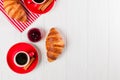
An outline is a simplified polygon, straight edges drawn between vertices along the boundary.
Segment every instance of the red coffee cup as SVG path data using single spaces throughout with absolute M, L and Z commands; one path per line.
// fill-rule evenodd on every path
M 16 53 L 14 57 L 14 61 L 15 65 L 19 67 L 23 67 L 27 65 L 30 61 L 30 58 L 34 56 L 35 55 L 34 52 L 30 52 L 30 53 L 24 51 L 20 51 Z

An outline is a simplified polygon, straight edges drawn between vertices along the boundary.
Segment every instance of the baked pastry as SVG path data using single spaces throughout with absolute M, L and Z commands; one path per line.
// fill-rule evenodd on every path
M 21 0 L 4 0 L 3 2 L 3 6 L 7 14 L 12 18 L 22 22 L 26 22 L 27 20 L 27 16 L 24 9 L 21 4 L 20 1 Z
M 58 29 L 52 28 L 51 29 L 46 39 L 46 43 L 47 55 L 48 61 L 51 62 L 57 59 L 60 54 L 62 53 L 64 46 L 64 42 L 61 35 L 57 30 Z

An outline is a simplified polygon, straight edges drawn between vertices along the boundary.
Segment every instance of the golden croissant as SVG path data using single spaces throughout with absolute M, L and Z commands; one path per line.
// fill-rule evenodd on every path
M 10 17 L 19 21 L 23 22 L 27 22 L 27 16 L 24 9 L 21 4 L 20 1 L 21 0 L 4 0 L 3 5 L 6 12 Z
M 52 28 L 51 29 L 46 39 L 46 45 L 47 53 L 48 61 L 51 62 L 57 59 L 60 54 L 62 53 L 64 46 L 64 42 L 61 35 L 57 30 L 58 29 Z

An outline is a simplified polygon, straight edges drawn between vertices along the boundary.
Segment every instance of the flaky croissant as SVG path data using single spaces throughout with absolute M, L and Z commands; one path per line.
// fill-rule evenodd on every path
M 3 2 L 3 6 L 7 14 L 12 18 L 22 22 L 27 22 L 27 16 L 24 9 L 21 4 L 19 0 L 4 0 Z
M 48 61 L 51 62 L 57 59 L 60 54 L 62 53 L 64 46 L 64 42 L 61 35 L 60 34 L 55 28 L 51 28 L 51 29 L 46 39 L 46 45 L 47 53 Z

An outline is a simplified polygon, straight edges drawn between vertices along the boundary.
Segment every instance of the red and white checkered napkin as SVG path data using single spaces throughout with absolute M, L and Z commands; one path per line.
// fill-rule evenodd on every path
M 31 13 L 26 9 L 25 9 L 27 14 L 28 22 L 26 23 L 19 22 L 9 17 L 6 13 L 3 7 L 3 0 L 1 0 L 0 3 L 0 9 L 10 22 L 10 23 L 14 25 L 14 27 L 20 31 L 21 32 L 22 32 L 28 27 L 32 24 L 30 23 L 33 23 L 40 15 L 32 13 Z M 23 3 L 22 2 L 22 4 L 23 4 Z

